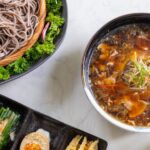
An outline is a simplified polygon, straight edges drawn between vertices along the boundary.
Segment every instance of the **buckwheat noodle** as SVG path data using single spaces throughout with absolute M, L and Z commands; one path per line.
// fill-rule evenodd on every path
M 34 33 L 36 27 L 37 27 L 39 20 L 38 21 L 39 5 L 39 0 L 0 0 L 0 59 L 2 59 L 7 56 L 15 52 L 27 44 L 28 40 L 30 40 Z

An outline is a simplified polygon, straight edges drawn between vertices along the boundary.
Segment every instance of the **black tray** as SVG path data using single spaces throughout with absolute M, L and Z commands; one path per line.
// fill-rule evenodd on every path
M 25 136 L 27 134 L 35 131 L 40 128 L 42 128 L 50 132 L 51 139 L 51 143 L 50 144 L 51 150 L 65 150 L 65 149 L 67 146 L 76 135 L 82 135 L 87 137 L 89 141 L 90 140 L 99 140 L 99 146 L 98 150 L 106 150 L 107 144 L 108 143 L 104 140 L 92 135 L 82 131 L 74 128 L 56 120 L 49 117 L 33 110 L 8 98 L 4 96 L 0 95 L 0 106 L 8 107 L 21 115 L 21 119 L 20 122 L 19 127 L 17 127 L 16 135 L 15 140 L 14 142 L 9 142 L 9 143 L 5 149 L 8 150 L 19 150 L 19 149 L 21 142 Z
M 64 18 L 65 22 L 62 28 L 62 30 L 60 34 L 59 34 L 55 40 L 55 46 L 56 44 L 55 52 L 53 54 L 49 55 L 47 55 L 43 57 L 33 64 L 32 65 L 28 70 L 20 74 L 11 76 L 8 80 L 4 81 L 5 80 L 0 80 L 0 85 L 16 79 L 21 77 L 36 69 L 38 67 L 51 57 L 52 57 L 52 56 L 57 50 L 61 44 L 64 38 L 66 32 L 68 19 L 68 15 L 67 4 L 66 0 L 62 0 L 63 4 L 62 11 L 62 17 Z

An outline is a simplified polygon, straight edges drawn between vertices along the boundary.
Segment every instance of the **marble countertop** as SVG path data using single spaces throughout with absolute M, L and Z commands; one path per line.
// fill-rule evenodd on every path
M 84 92 L 82 85 L 80 74 L 82 56 L 84 52 L 86 46 L 91 37 L 99 28 L 112 19 L 121 15 L 136 12 L 150 12 L 150 0 L 68 0 L 68 8 L 69 14 L 67 34 L 66 35 L 63 43 L 59 49 L 54 56 L 36 70 L 21 78 L 1 86 L 0 89 L 0 93 L 9 97 L 32 108 L 48 115 L 59 120 L 78 128 L 103 138 L 107 140 L 109 144 L 108 150 L 150 150 L 150 134 L 142 133 L 136 133 L 128 132 L 124 130 L 118 128 L 108 122 L 102 117 L 98 113 L 90 103 L 87 98 Z

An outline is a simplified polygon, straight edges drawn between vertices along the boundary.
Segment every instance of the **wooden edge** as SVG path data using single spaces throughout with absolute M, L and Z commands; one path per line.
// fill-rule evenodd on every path
M 27 45 L 26 45 L 19 50 L 15 53 L 1 60 L 0 61 L 0 66 L 5 66 L 13 62 L 23 56 L 25 52 L 35 44 L 41 34 L 42 31 L 44 27 L 46 15 L 46 0 L 40 0 L 40 8 L 39 19 L 39 23 L 36 29 L 35 28 L 35 32 L 31 39 L 28 41 Z

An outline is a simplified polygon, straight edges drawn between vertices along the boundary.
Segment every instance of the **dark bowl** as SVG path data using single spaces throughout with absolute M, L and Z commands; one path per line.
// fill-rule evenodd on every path
M 109 33 L 111 31 L 119 27 L 130 24 L 134 24 L 143 23 L 150 24 L 150 14 L 146 13 L 138 13 L 134 14 L 130 14 L 119 17 L 109 22 L 96 32 L 96 33 L 92 38 L 87 47 L 83 57 L 82 66 L 82 78 L 84 89 L 88 98 L 97 111 L 105 118 L 110 122 L 115 125 L 119 127 L 130 131 L 139 132 L 150 132 L 150 127 L 143 127 L 131 126 L 124 123 L 116 119 L 103 110 L 100 106 L 95 98 L 89 83 L 89 67 L 91 58 L 94 51 L 98 45 L 101 39 L 103 39 L 105 35 Z
M 63 4 L 62 11 L 62 17 L 64 18 L 65 22 L 63 26 L 62 25 L 62 30 L 60 34 L 59 34 L 55 40 L 55 43 L 56 47 L 54 53 L 50 54 L 52 55 L 47 55 L 43 57 L 33 64 L 32 65 L 28 70 L 20 74 L 14 75 L 9 78 L 10 79 L 3 81 L 5 80 L 0 80 L 0 85 L 11 81 L 21 77 L 25 75 L 34 70 L 41 65 L 47 60 L 52 57 L 55 52 L 57 51 L 63 40 L 66 32 L 68 20 L 68 13 L 67 4 L 66 0 L 62 0 Z

